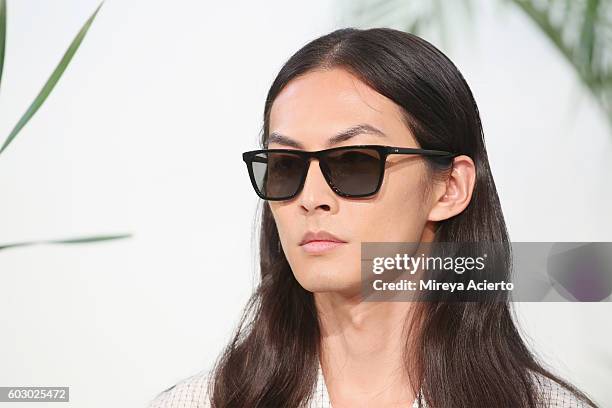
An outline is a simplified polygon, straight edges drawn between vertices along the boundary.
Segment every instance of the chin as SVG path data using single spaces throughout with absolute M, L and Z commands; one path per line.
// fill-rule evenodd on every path
M 306 276 L 295 276 L 300 285 L 306 290 L 313 293 L 331 293 L 335 292 L 341 294 L 345 294 L 353 296 L 359 294 L 361 290 L 361 280 L 355 280 L 354 277 L 343 279 L 339 276 L 330 276 L 326 274 L 319 273 Z

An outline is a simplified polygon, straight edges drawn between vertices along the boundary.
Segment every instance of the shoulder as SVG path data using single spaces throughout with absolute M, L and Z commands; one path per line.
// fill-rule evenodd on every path
M 202 370 L 196 374 L 182 380 L 158 394 L 153 400 L 149 402 L 148 408 L 209 408 L 210 406 L 208 390 L 207 390 L 210 373 L 206 370 Z
M 593 408 L 593 406 L 581 400 L 572 392 L 553 380 L 541 374 L 534 374 L 535 383 L 539 390 L 542 397 L 542 408 Z

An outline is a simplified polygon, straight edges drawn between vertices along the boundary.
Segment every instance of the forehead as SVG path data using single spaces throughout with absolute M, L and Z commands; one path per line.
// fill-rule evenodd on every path
M 310 72 L 289 82 L 276 98 L 270 112 L 270 126 L 269 133 L 279 133 L 299 142 L 308 148 L 319 148 L 325 145 L 331 136 L 350 127 L 360 124 L 367 124 L 382 130 L 387 136 L 384 142 L 378 137 L 366 134 L 356 137 L 362 143 L 370 142 L 382 144 L 409 145 L 414 140 L 409 130 L 402 120 L 401 111 L 398 105 L 388 98 L 371 88 L 347 71 L 337 68 L 329 70 Z

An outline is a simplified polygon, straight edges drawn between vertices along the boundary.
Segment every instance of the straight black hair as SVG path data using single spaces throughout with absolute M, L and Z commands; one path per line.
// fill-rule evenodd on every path
M 291 80 L 315 70 L 344 69 L 378 92 L 394 101 L 402 110 L 406 124 L 422 148 L 449 151 L 470 156 L 476 165 L 476 179 L 471 201 L 462 213 L 438 223 L 435 242 L 497 242 L 501 251 L 495 256 L 510 270 L 510 247 L 508 234 L 488 160 L 478 108 L 468 85 L 456 66 L 438 49 L 418 36 L 388 28 L 359 29 L 343 28 L 311 41 L 293 55 L 283 66 L 269 89 L 264 109 L 261 148 L 267 147 L 271 107 L 276 97 Z M 541 398 L 531 373 L 538 373 L 556 382 L 587 403 L 596 406 L 586 395 L 552 373 L 537 361 L 520 336 L 508 302 L 418 302 L 406 342 L 417 354 L 404 357 L 417 369 L 410 373 L 411 385 L 416 395 L 421 388 L 426 405 L 433 408 L 466 407 L 537 407 Z M 279 236 L 268 202 L 263 202 L 260 236 L 260 282 L 248 304 L 234 337 L 217 362 L 209 387 L 213 407 L 302 407 L 310 400 L 316 383 L 321 335 L 313 294 L 299 285 L 279 244 Z M 438 173 L 444 170 L 433 158 L 425 158 L 431 172 Z

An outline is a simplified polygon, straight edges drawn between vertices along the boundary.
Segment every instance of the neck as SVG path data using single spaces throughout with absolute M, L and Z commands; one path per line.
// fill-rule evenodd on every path
M 412 308 L 412 302 L 363 302 L 357 299 L 344 297 L 340 294 L 327 292 L 314 294 L 321 327 L 321 365 L 329 395 L 335 408 L 369 406 L 410 407 L 416 395 L 411 389 L 404 360 L 408 352 L 404 330 Z

